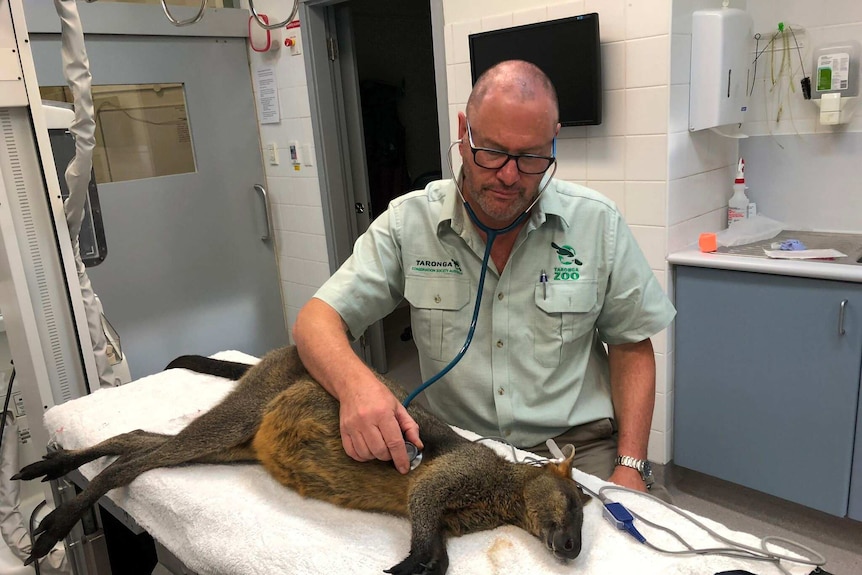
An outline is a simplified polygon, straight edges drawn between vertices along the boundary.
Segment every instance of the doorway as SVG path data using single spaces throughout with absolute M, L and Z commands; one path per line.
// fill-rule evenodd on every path
M 353 243 L 376 216 L 383 212 L 391 199 L 442 177 L 441 166 L 449 129 L 445 75 L 442 2 L 404 2 L 397 0 L 309 1 L 303 6 L 304 40 L 309 49 L 306 61 L 309 70 L 313 125 L 316 141 L 321 143 L 319 160 L 325 221 L 333 271 L 349 256 Z M 400 306 L 388 317 L 368 329 L 356 351 L 379 372 L 388 372 L 408 388 L 420 382 L 415 347 L 409 334 L 409 308 Z

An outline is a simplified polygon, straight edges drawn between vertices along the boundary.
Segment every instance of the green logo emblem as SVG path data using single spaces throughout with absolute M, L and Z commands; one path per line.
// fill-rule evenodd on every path
M 574 248 L 569 245 L 560 246 L 551 241 L 551 245 L 554 249 L 558 259 L 562 267 L 554 267 L 554 281 L 569 281 L 579 279 L 580 275 L 579 270 L 576 266 L 580 266 L 584 264 L 576 256 Z
M 557 256 L 561 264 L 566 266 L 577 265 L 579 266 L 584 264 L 580 260 L 575 257 L 576 255 L 574 248 L 568 245 L 560 246 L 553 242 L 551 242 L 551 246 L 556 250 Z

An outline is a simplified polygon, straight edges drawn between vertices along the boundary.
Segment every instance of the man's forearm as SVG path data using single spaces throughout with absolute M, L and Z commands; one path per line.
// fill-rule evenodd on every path
M 618 429 L 618 454 L 631 456 L 640 459 L 646 459 L 650 431 L 655 401 L 655 360 L 651 340 L 648 339 L 635 344 L 608 345 L 612 397 Z
M 321 300 L 313 298 L 303 307 L 298 316 L 293 331 L 294 340 L 303 363 L 309 372 L 330 394 L 339 399 L 342 392 L 349 388 L 351 381 L 357 380 L 357 375 L 365 373 L 371 374 L 369 369 L 355 353 L 349 342 L 343 320 L 333 308 Z

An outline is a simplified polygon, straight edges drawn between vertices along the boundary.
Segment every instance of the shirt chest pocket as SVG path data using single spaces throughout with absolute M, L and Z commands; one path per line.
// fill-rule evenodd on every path
M 466 338 L 470 320 L 470 305 L 472 289 L 470 280 L 455 278 L 437 278 L 407 277 L 405 284 L 405 297 L 411 305 L 411 321 L 414 340 L 421 354 L 440 361 L 451 360 Z
M 535 309 L 533 326 L 534 356 L 541 365 L 548 367 L 556 367 L 569 346 L 594 329 L 599 310 L 598 304 L 597 281 L 579 280 L 575 283 L 549 283 L 544 286 L 540 283 L 535 286 Z

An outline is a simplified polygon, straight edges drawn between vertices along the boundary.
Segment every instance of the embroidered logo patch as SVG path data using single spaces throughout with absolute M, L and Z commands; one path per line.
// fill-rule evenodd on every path
M 455 259 L 447 260 L 417 259 L 411 269 L 413 271 L 419 272 L 453 274 L 462 275 L 462 270 L 459 263 Z
M 551 242 L 551 246 L 555 250 L 558 260 L 563 267 L 554 267 L 554 281 L 563 281 L 576 280 L 580 278 L 579 269 L 575 266 L 580 266 L 584 263 L 576 257 L 576 253 L 573 247 L 569 245 L 559 246 L 555 242 Z

